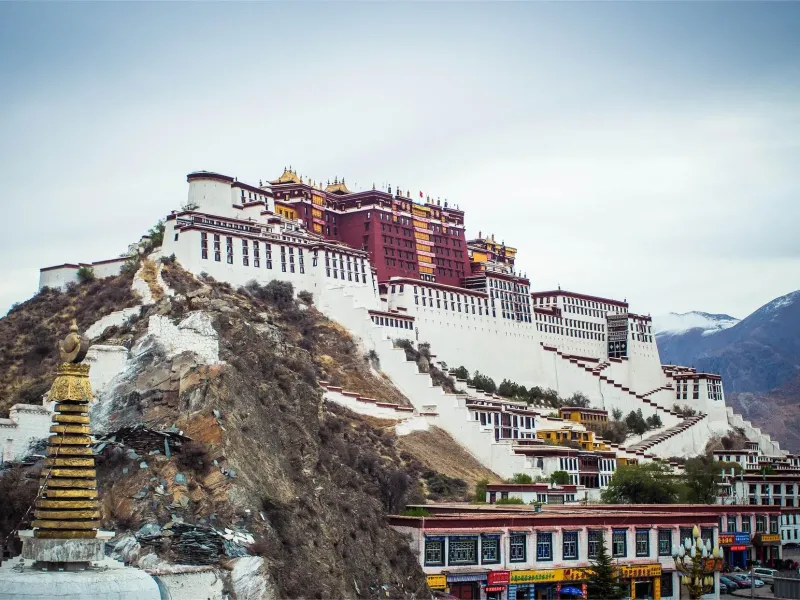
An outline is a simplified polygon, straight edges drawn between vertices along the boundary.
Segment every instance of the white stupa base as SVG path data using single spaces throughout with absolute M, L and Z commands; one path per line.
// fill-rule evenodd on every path
M 0 568 L 0 600 L 22 599 L 27 600 L 51 599 L 66 600 L 79 600 L 91 598 L 101 600 L 160 600 L 161 596 L 157 583 L 152 577 L 142 570 L 127 567 L 116 561 L 102 561 L 87 569 L 79 571 L 58 571 L 36 570 L 32 568 L 33 561 L 18 558 L 6 562 Z
M 115 533 L 98 530 L 96 538 L 74 540 L 34 538 L 32 529 L 18 532 L 23 545 L 22 555 L 4 562 L 0 567 L 0 600 L 21 599 L 25 600 L 44 599 L 75 600 L 91 598 L 105 600 L 160 600 L 161 596 L 155 579 L 140 569 L 127 567 L 121 562 L 105 557 L 104 545 Z

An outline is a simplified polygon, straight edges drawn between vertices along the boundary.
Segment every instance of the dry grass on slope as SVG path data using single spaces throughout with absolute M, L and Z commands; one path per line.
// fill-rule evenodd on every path
M 131 289 L 133 274 L 129 273 L 81 284 L 66 292 L 44 289 L 28 300 L 12 308 L 5 317 L 0 318 L 0 413 L 4 413 L 15 403 L 41 404 L 41 397 L 49 388 L 53 379 L 58 356 L 56 345 L 68 332 L 71 319 L 76 318 L 79 328 L 83 331 L 98 319 L 115 311 L 136 305 L 139 300 Z
M 158 267 L 151 259 L 143 259 L 141 267 L 141 277 L 147 284 L 151 293 L 153 300 L 157 302 L 163 298 L 164 292 L 162 288 L 158 283 L 157 279 L 158 273 Z
M 419 431 L 398 438 L 398 448 L 412 456 L 429 469 L 450 477 L 465 480 L 471 489 L 479 479 L 488 479 L 490 483 L 498 483 L 502 482 L 501 478 L 484 466 L 445 431 L 436 427 L 431 427 L 430 431 Z
M 384 402 L 395 403 L 404 406 L 411 406 L 409 400 L 396 388 L 388 377 L 373 367 L 368 356 L 361 352 L 348 331 L 336 322 L 324 320 L 317 324 L 314 352 L 317 365 L 323 371 L 325 380 L 332 385 Z

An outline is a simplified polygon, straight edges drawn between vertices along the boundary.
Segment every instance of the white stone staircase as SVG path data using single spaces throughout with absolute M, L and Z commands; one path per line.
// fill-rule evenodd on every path
M 361 338 L 367 350 L 374 349 L 379 355 L 381 370 L 390 377 L 395 386 L 410 400 L 417 414 L 426 414 L 431 417 L 430 421 L 447 432 L 478 460 L 501 477 L 510 478 L 514 473 L 527 472 L 530 468 L 526 457 L 516 454 L 511 440 L 496 442 L 492 429 L 480 425 L 473 417 L 466 405 L 466 395 L 446 393 L 441 387 L 433 386 L 429 373 L 420 373 L 415 362 L 406 360 L 405 349 L 394 346 L 392 337 L 409 337 L 410 331 L 379 326 L 372 322 L 367 307 L 359 306 L 355 298 L 345 287 L 327 288 L 318 308 L 330 318 L 336 321 Z

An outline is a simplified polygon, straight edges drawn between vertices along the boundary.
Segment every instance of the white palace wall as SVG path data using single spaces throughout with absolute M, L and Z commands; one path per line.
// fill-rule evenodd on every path
M 201 232 L 197 230 L 181 231 L 176 238 L 175 219 L 167 223 L 164 239 L 163 254 L 167 256 L 174 253 L 177 259 L 184 268 L 196 275 L 205 273 L 219 281 L 224 281 L 236 286 L 241 286 L 253 280 L 263 285 L 274 279 L 291 282 L 296 292 L 309 291 L 314 295 L 315 303 L 323 302 L 328 289 L 342 287 L 350 288 L 361 303 L 375 309 L 379 308 L 376 286 L 368 261 L 362 274 L 361 269 L 348 274 L 352 277 L 347 279 L 329 277 L 326 273 L 324 248 L 318 248 L 317 264 L 314 265 L 313 247 L 294 244 L 282 244 L 279 238 L 269 240 L 271 248 L 271 268 L 267 268 L 267 257 L 264 241 L 259 242 L 260 267 L 254 267 L 253 241 L 249 236 L 249 265 L 243 265 L 242 237 L 235 232 L 220 231 L 222 255 L 222 261 L 214 260 L 213 249 L 213 233 L 208 233 L 209 258 L 201 258 Z M 280 248 L 288 249 L 291 245 L 294 251 L 294 273 L 287 262 L 287 270 L 283 271 Z M 233 262 L 228 264 L 225 241 L 227 236 L 233 237 Z M 332 258 L 334 252 L 338 257 L 347 256 L 347 248 L 328 249 Z M 302 273 L 300 265 L 300 250 L 302 250 Z M 360 281 L 352 280 L 356 272 Z
M 402 310 L 404 314 L 415 318 L 415 326 L 419 331 L 419 342 L 428 342 L 437 358 L 452 368 L 463 366 L 472 373 L 477 370 L 491 377 L 499 384 L 504 378 L 526 386 L 538 385 L 551 388 L 554 382 L 542 363 L 539 335 L 533 324 L 484 314 L 472 313 L 473 304 L 465 302 L 461 306 L 463 311 L 423 306 L 415 302 L 414 287 L 425 288 L 425 282 L 419 282 L 416 286 L 412 284 L 395 285 L 395 293 L 388 292 L 388 308 Z M 465 290 L 459 290 L 462 298 L 475 297 Z

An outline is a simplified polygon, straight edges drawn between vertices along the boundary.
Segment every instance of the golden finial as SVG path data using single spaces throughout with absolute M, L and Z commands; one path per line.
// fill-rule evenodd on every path
M 88 341 L 79 335 L 76 319 L 72 319 L 70 327 L 70 332 L 58 345 L 59 354 L 60 358 L 63 363 L 80 363 L 86 355 L 89 346 Z

